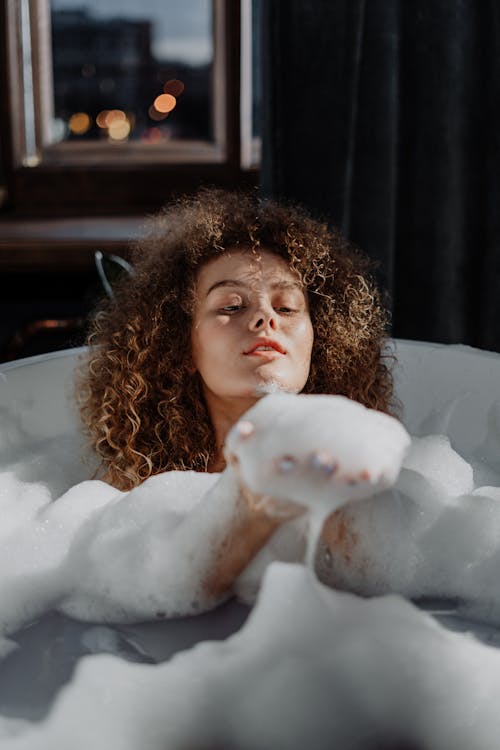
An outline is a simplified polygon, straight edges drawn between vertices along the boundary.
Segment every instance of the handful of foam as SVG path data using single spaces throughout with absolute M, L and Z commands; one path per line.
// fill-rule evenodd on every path
M 226 455 L 233 463 L 237 463 L 242 481 L 254 492 L 296 502 L 314 509 L 321 505 L 327 507 L 331 512 L 348 500 L 362 498 L 389 487 L 396 481 L 405 454 L 410 444 L 410 437 L 401 423 L 394 418 L 341 396 L 280 394 L 266 396 L 250 409 L 229 433 L 226 443 Z

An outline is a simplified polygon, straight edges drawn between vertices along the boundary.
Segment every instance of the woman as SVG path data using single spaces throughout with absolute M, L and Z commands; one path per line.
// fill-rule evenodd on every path
M 96 314 L 90 340 L 89 367 L 81 388 L 81 413 L 101 464 L 103 478 L 121 490 L 129 490 L 155 474 L 171 470 L 218 472 L 225 470 L 224 446 L 229 430 L 264 394 L 274 391 L 343 395 L 382 412 L 390 410 L 392 379 L 382 352 L 387 319 L 377 291 L 367 274 L 367 261 L 334 230 L 308 216 L 304 210 L 259 200 L 256 196 L 205 188 L 193 198 L 179 200 L 156 217 L 149 236 L 135 247 L 132 261 L 135 274 L 118 285 L 114 298 Z M 206 589 L 218 597 L 230 588 L 235 578 L 283 522 L 303 512 L 301 505 L 281 503 L 279 515 L 268 510 L 277 503 L 258 503 L 246 487 L 235 493 L 235 514 L 228 524 L 218 557 L 207 575 Z

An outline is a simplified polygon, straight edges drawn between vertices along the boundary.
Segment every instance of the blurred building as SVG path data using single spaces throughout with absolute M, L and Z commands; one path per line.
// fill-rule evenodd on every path
M 103 132 L 96 123 L 97 114 L 105 110 L 124 110 L 132 123 L 130 138 L 141 138 L 150 127 L 162 128 L 170 137 L 209 140 L 211 136 L 211 64 L 192 66 L 173 60 L 156 60 L 152 53 L 152 23 L 148 20 L 132 20 L 118 17 L 103 19 L 96 18 L 85 9 L 52 11 L 52 26 L 54 95 L 54 113 L 57 120 L 67 124 L 74 113 L 88 113 L 91 119 L 90 127 L 82 133 L 76 134 L 65 128 L 66 137 L 91 139 L 104 136 Z M 162 123 L 151 119 L 147 113 L 156 97 L 163 92 L 164 83 L 173 78 L 181 80 L 185 88 L 174 111 Z

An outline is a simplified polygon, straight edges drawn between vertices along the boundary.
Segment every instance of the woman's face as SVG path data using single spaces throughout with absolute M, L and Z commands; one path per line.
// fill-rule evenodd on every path
M 285 260 L 269 251 L 234 250 L 208 262 L 198 273 L 196 289 L 196 307 L 192 332 L 192 352 L 194 365 L 201 376 L 206 394 L 222 398 L 256 398 L 276 388 L 290 392 L 301 392 L 308 378 L 314 335 L 306 297 L 298 278 L 290 269 Z

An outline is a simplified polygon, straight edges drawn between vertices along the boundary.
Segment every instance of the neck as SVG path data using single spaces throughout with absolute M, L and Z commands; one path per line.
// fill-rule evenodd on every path
M 242 415 L 256 403 L 258 399 L 254 397 L 248 398 L 233 398 L 225 399 L 215 395 L 207 389 L 204 390 L 205 399 L 212 424 L 215 432 L 216 440 L 216 457 L 213 463 L 209 468 L 210 471 L 221 471 L 225 466 L 225 462 L 223 454 L 223 450 L 226 438 L 228 433 L 235 423 L 240 419 Z

